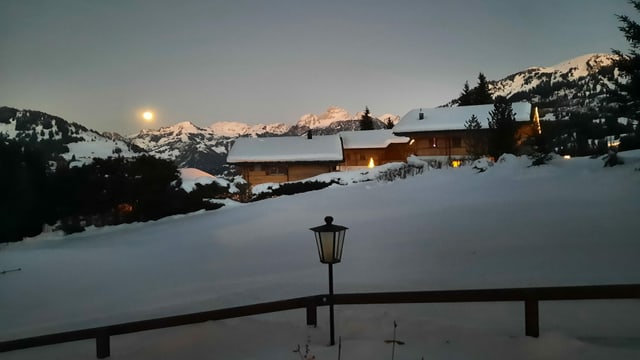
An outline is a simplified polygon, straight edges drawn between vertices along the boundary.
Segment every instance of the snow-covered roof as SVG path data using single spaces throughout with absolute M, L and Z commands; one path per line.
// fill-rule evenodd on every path
M 344 149 L 379 148 L 385 148 L 394 143 L 406 143 L 410 141 L 411 138 L 394 135 L 392 130 L 383 129 L 381 130 L 351 131 L 343 131 L 338 134 L 342 139 Z
M 477 117 L 483 128 L 488 128 L 488 120 L 490 116 L 489 112 L 494 109 L 494 104 L 482 105 L 435 108 L 420 108 L 412 110 L 402 117 L 398 123 L 393 129 L 394 133 L 420 132 L 431 131 L 458 130 L 464 130 L 466 121 L 470 119 L 473 114 Z M 517 122 L 530 122 L 531 104 L 526 102 L 519 102 L 511 104 L 514 112 Z M 420 121 L 419 116 L 420 112 L 424 113 L 424 118 Z
M 315 136 L 308 140 L 306 136 L 286 137 L 242 138 L 238 138 L 230 150 L 227 157 L 227 162 L 231 163 L 264 162 L 300 162 L 323 161 L 343 161 L 342 143 L 341 138 L 337 135 L 329 135 L 327 136 Z

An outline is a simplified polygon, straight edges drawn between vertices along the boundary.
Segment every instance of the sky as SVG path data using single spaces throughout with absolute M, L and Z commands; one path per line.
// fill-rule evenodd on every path
M 156 1 L 128 0 L 3 0 L 0 4 L 0 105 L 43 111 L 100 131 L 114 131 L 125 134 L 187 121 L 203 127 L 221 121 L 294 124 L 303 114 L 324 112 L 328 106 L 340 106 L 353 114 L 369 106 L 373 114 L 404 114 L 415 107 L 434 107 L 445 103 L 458 95 L 465 81 L 475 84 L 479 71 L 496 80 L 532 66 L 550 66 L 581 55 L 629 49 L 614 14 L 636 15 L 626 0 L 512 0 L 457 0 L 333 1 L 284 0 L 270 1 L 246 0 L 223 1 L 215 0 Z M 145 121 L 141 114 L 147 109 L 155 114 L 153 121 Z

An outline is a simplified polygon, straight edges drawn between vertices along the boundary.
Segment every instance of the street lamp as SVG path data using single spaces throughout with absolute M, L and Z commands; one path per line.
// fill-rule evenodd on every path
M 341 259 L 345 235 L 347 227 L 332 224 L 333 220 L 331 216 L 324 217 L 326 224 L 311 228 L 314 233 L 320 261 L 322 263 L 328 264 L 329 270 L 329 294 L 330 316 L 330 345 L 335 345 L 334 322 L 333 280 L 333 264 L 340 263 Z

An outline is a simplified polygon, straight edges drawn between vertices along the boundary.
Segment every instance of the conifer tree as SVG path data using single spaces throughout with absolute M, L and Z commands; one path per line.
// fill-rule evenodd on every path
M 390 117 L 388 117 L 385 123 L 385 128 L 388 129 L 392 129 L 394 126 L 394 124 Z
M 633 20 L 628 15 L 616 15 L 622 24 L 619 28 L 622 31 L 630 46 L 629 53 L 625 54 L 618 50 L 613 50 L 614 54 L 618 55 L 618 59 L 616 65 L 626 78 L 626 82 L 616 84 L 619 91 L 626 97 L 625 102 L 622 107 L 626 116 L 635 121 L 636 125 L 636 137 L 640 137 L 640 24 Z M 628 0 L 629 4 L 633 6 L 640 13 L 640 0 Z
M 458 99 L 459 103 L 458 101 L 459 106 L 463 106 L 472 105 L 473 101 L 473 97 L 472 99 L 473 94 L 471 89 L 470 89 L 468 81 L 465 81 L 465 83 L 463 87 L 463 89 Z
M 478 76 L 478 83 L 474 91 L 473 98 L 474 96 L 474 105 L 492 104 L 494 102 L 491 94 L 489 90 L 488 83 L 485 75 L 481 71 Z
M 505 153 L 515 153 L 517 141 L 516 137 L 517 127 L 515 117 L 511 103 L 503 96 L 499 96 L 495 98 L 494 109 L 490 111 L 489 126 L 491 130 L 489 142 L 489 154 L 496 158 Z
M 366 107 L 364 112 L 361 117 L 360 122 L 360 130 L 372 130 L 374 129 L 373 120 L 371 116 L 370 115 L 370 110 Z
M 458 105 L 461 106 L 475 105 L 492 104 L 493 102 L 493 98 L 489 90 L 489 86 L 485 75 L 481 71 L 478 76 L 478 82 L 476 86 L 471 90 L 469 86 L 468 81 L 465 82 L 463 89 L 458 99 Z
M 474 113 L 465 123 L 466 134 L 465 135 L 465 145 L 467 149 L 468 154 L 474 159 L 478 159 L 486 153 L 486 142 L 484 137 L 479 130 L 482 129 L 482 125 Z

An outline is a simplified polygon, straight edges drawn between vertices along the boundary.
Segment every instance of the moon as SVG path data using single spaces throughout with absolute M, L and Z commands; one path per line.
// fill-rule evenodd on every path
M 150 122 L 153 120 L 154 116 L 153 112 L 149 111 L 146 111 L 142 113 L 142 117 L 145 121 Z

